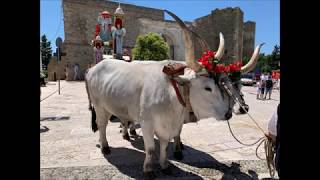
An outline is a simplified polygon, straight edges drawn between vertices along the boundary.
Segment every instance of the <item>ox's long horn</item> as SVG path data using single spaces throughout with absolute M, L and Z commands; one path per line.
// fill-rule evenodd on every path
M 197 72 L 198 71 L 201 69 L 201 65 L 195 60 L 194 51 L 194 46 L 193 46 L 191 34 L 199 40 L 202 50 L 205 51 L 209 49 L 209 47 L 207 43 L 196 33 L 188 28 L 185 24 L 181 19 L 171 12 L 167 10 L 163 10 L 166 12 L 175 19 L 183 31 L 185 42 L 185 57 L 187 65 L 192 69 Z
M 224 53 L 225 46 L 224 48 L 225 45 L 223 44 L 225 44 L 223 35 L 220 31 L 219 35 L 220 39 L 218 50 L 216 54 L 215 55 L 215 59 L 216 57 L 219 61 L 220 60 Z
M 243 73 L 247 73 L 254 69 L 255 65 L 256 65 L 259 58 L 259 55 L 261 47 L 266 43 L 261 43 L 263 44 L 258 45 L 255 49 L 253 54 L 251 58 L 247 64 L 245 66 L 241 67 L 241 72 Z

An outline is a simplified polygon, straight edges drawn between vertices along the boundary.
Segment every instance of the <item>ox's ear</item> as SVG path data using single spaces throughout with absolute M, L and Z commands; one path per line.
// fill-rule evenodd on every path
M 184 70 L 184 74 L 182 75 L 178 75 L 180 76 L 175 77 L 175 80 L 180 83 L 182 83 L 189 82 L 191 79 L 196 78 L 196 72 L 190 68 L 185 68 Z

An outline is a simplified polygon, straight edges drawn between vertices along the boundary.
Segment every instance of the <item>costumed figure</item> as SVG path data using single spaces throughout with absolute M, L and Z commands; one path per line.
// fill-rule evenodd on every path
M 115 56 L 116 59 L 123 59 L 123 38 L 125 36 L 126 32 L 125 28 L 123 26 L 123 21 L 124 13 L 119 4 L 119 6 L 116 10 L 114 14 L 115 16 L 115 26 L 111 28 L 112 33 L 113 43 L 113 49 Z
M 76 81 L 77 80 L 81 80 L 80 73 L 80 66 L 77 62 L 73 67 L 74 71 L 74 76 L 73 80 Z
M 103 42 L 99 35 L 98 35 L 93 43 L 94 49 L 94 54 L 95 64 L 96 64 L 103 60 L 103 53 L 104 51 Z
M 94 37 L 95 40 L 97 36 L 101 36 L 100 37 L 102 41 L 104 46 L 105 46 L 105 50 L 110 51 L 112 46 L 111 27 L 112 25 L 110 13 L 107 11 L 103 11 L 98 17 L 98 24 L 96 25 L 96 29 Z

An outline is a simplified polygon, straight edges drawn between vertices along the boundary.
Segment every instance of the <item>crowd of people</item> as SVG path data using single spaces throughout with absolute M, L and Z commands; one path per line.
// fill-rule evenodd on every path
M 260 76 L 260 80 L 257 83 L 257 99 L 263 100 L 267 99 L 267 94 L 268 96 L 268 101 L 269 99 L 270 101 L 272 92 L 275 87 L 276 86 L 279 90 L 280 80 L 281 79 L 275 80 L 274 80 L 270 74 L 263 74 Z

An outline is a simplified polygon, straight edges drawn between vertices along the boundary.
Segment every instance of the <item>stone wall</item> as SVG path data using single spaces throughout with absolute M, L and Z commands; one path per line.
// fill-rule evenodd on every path
M 216 49 L 214 49 L 215 39 L 212 37 L 214 37 L 214 33 L 213 29 L 214 27 L 211 14 L 207 15 L 197 19 L 195 19 L 195 20 L 190 27 L 190 29 L 191 29 L 195 32 L 208 43 L 210 49 L 212 49 L 216 51 Z M 201 57 L 203 52 L 202 51 L 201 47 L 198 41 L 194 38 L 194 44 L 195 58 L 197 59 Z
M 251 57 L 253 53 L 254 49 L 255 41 L 255 29 L 256 23 L 252 21 L 248 21 L 244 23 L 243 42 L 243 57 Z
M 94 37 L 95 27 L 97 23 L 97 19 L 100 12 L 108 10 L 112 15 L 118 6 L 118 3 L 109 1 L 97 0 L 63 0 L 64 23 L 66 54 L 67 52 L 66 60 L 71 64 L 79 63 L 82 71 L 87 67 L 88 63 L 93 62 L 93 48 L 89 45 L 91 41 Z M 123 22 L 126 29 L 127 33 L 124 39 L 124 48 L 133 48 L 136 38 L 139 34 L 139 27 L 137 26 L 137 22 L 139 18 L 147 18 L 160 21 L 164 21 L 164 14 L 162 10 L 155 9 L 138 6 L 127 4 L 121 4 L 121 8 L 122 8 L 125 14 L 124 20 Z
M 211 50 L 217 51 L 219 44 L 219 34 L 221 31 L 224 36 L 225 42 L 225 54 L 221 59 L 227 62 L 231 62 L 235 60 L 238 60 L 242 58 L 243 32 L 243 13 L 240 8 L 236 7 L 236 8 L 217 9 L 213 11 L 209 15 L 201 17 L 195 20 L 192 25 L 192 29 L 197 33 L 204 39 L 205 39 L 209 46 Z M 201 57 L 202 52 L 198 41 L 195 41 L 195 57 L 197 58 Z

